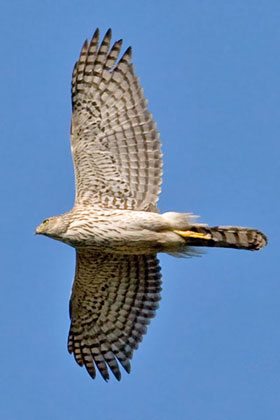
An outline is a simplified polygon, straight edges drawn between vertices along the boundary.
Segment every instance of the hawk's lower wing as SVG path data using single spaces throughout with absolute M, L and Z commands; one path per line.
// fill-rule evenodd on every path
M 69 352 L 73 353 L 78 364 L 85 367 L 90 375 L 95 379 L 97 367 L 105 380 L 109 379 L 108 366 L 117 379 L 121 378 L 118 362 L 129 372 L 130 368 L 130 359 L 146 331 L 146 326 L 154 316 L 160 299 L 161 279 L 159 263 L 155 255 L 122 255 L 100 254 L 89 251 L 77 251 L 76 272 L 72 292 L 70 306 L 71 326 L 69 334 L 68 345 Z

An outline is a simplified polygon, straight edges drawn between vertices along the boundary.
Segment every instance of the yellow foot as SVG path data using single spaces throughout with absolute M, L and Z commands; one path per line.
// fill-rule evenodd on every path
M 202 239 L 211 240 L 212 238 L 210 234 L 207 234 L 190 231 L 184 231 L 174 230 L 173 232 L 177 234 L 182 237 L 187 238 L 191 238 Z

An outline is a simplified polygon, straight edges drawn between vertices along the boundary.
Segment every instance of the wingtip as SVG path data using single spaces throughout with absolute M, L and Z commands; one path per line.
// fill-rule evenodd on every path
M 82 55 L 82 52 L 86 51 L 88 48 L 89 43 L 88 39 L 86 39 L 83 44 L 82 46 L 81 53 Z
M 112 35 L 112 30 L 110 27 L 106 32 L 104 37 L 111 37 Z
M 100 33 L 99 27 L 98 29 L 97 27 L 91 39 L 91 42 L 96 39 L 99 39 Z
M 112 37 L 112 31 L 110 27 L 106 32 L 104 36 L 101 44 L 103 44 L 106 40 L 108 44 L 110 44 Z
M 118 382 L 119 381 L 121 380 L 121 374 L 120 370 L 116 371 L 112 371 L 114 375 Z
M 124 55 L 124 56 L 127 55 L 131 58 L 132 56 L 132 48 L 130 45 L 125 52 Z

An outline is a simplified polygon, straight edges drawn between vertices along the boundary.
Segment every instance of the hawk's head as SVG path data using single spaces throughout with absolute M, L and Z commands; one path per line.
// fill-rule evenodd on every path
M 45 235 L 57 240 L 62 240 L 64 239 L 64 235 L 66 232 L 70 222 L 69 217 L 65 217 L 68 215 L 61 215 L 59 216 L 51 217 L 43 221 L 36 229 L 35 233 Z

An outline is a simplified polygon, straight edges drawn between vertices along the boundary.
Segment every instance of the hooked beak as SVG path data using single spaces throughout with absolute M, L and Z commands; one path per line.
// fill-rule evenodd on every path
M 35 235 L 38 234 L 42 234 L 42 227 L 40 224 L 36 229 L 34 233 Z

